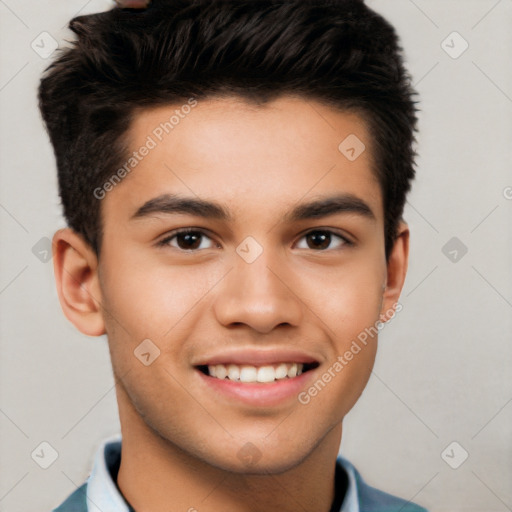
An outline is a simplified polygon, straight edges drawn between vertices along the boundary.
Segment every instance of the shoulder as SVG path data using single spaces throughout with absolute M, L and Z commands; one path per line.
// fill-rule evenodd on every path
M 66 499 L 61 505 L 51 512 L 87 512 L 88 509 L 86 501 L 86 493 L 87 483 L 85 483 L 78 488 L 70 495 Z
M 425 508 L 399 497 L 384 492 L 367 484 L 358 471 L 348 460 L 340 456 L 337 462 L 347 471 L 349 480 L 349 486 L 355 488 L 354 499 L 357 495 L 358 511 L 363 512 L 429 512 Z

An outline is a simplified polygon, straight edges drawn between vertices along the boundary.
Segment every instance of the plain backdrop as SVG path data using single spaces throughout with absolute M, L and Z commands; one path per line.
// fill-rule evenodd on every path
M 421 98 L 418 174 L 405 211 L 412 235 L 410 268 L 402 298 L 403 310 L 381 333 L 376 367 L 365 392 L 345 421 L 341 452 L 352 461 L 370 484 L 428 507 L 433 512 L 503 512 L 512 509 L 512 264 L 512 66 L 512 0 L 370 0 L 369 5 L 386 16 L 396 26 L 404 46 L 408 66 Z M 58 505 L 87 478 L 99 442 L 120 430 L 106 338 L 84 337 L 63 317 L 56 295 L 51 261 L 45 261 L 45 247 L 56 229 L 63 226 L 57 192 L 54 157 L 36 106 L 36 89 L 54 39 L 60 45 L 72 36 L 66 25 L 72 16 L 111 8 L 108 0 L 0 0 L 0 150 L 1 182 L 0 197 L 1 259 L 0 292 L 1 319 L 0 396 L 0 510 L 7 512 L 42 512 Z M 45 441 L 59 454 L 53 465 L 43 470 L 34 455 Z

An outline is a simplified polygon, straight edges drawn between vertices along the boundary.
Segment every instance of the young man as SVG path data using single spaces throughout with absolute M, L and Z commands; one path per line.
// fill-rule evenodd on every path
M 361 1 L 243 0 L 155 0 L 151 3 L 132 2 L 104 13 L 76 18 L 69 25 L 79 38 L 48 70 L 40 85 L 40 106 L 56 153 L 61 198 L 69 227 L 54 234 L 54 258 L 57 286 L 64 313 L 81 332 L 94 337 L 107 333 L 118 400 L 123 440 L 104 442 L 88 481 L 67 498 L 57 511 L 223 512 L 268 511 L 404 512 L 426 510 L 368 486 L 348 459 L 338 456 L 343 420 L 364 389 L 374 364 L 379 327 L 394 315 L 406 274 L 409 231 L 401 216 L 414 171 L 415 108 L 394 29 Z

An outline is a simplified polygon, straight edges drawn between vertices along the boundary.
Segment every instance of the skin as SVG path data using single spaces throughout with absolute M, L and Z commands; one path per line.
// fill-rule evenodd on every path
M 385 257 L 382 194 L 372 169 L 371 140 L 360 116 L 339 112 L 316 101 L 286 96 L 259 107 L 233 96 L 203 100 L 101 201 L 104 232 L 100 260 L 80 236 L 66 228 L 54 236 L 54 262 L 59 296 L 65 314 L 80 331 L 93 337 L 107 333 L 116 385 L 123 440 L 118 486 L 137 512 L 170 510 L 227 511 L 329 511 L 334 495 L 334 468 L 342 433 L 342 421 L 364 390 L 374 363 L 378 339 L 374 338 L 305 406 L 295 396 L 271 406 L 250 406 L 206 388 L 193 365 L 216 353 L 237 348 L 267 350 L 295 348 L 314 356 L 320 366 L 306 374 L 305 391 L 347 351 L 360 332 L 385 318 L 399 299 L 407 268 L 409 230 L 402 222 L 388 262 Z M 159 213 L 132 219 L 144 202 L 166 193 L 220 202 L 233 216 L 231 221 L 173 213 Z M 296 205 L 334 194 L 352 194 L 368 205 L 374 217 L 348 212 L 291 222 L 284 217 Z M 161 122 L 170 118 L 177 106 L 173 105 L 140 112 L 130 129 L 129 139 L 136 150 Z M 176 228 L 193 227 L 207 231 L 193 250 L 175 236 L 165 245 L 157 245 Z M 349 134 L 355 134 L 368 148 L 351 163 L 337 148 Z M 144 339 L 151 339 L 161 354 L 147 367 L 133 353 Z M 250 235 L 264 250 L 250 265 L 235 250 Z M 248 442 L 255 446 L 258 460 L 252 464 L 239 455 Z M 306 233 L 328 229 L 333 233 L 324 246 Z

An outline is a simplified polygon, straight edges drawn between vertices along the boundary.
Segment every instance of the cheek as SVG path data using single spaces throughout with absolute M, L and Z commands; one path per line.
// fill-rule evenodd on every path
M 210 287 L 211 276 L 203 272 L 196 271 L 191 267 L 176 267 L 157 265 L 140 261 L 129 261 L 108 268 L 102 281 L 103 296 L 106 302 L 127 324 L 132 325 L 135 331 L 150 329 L 146 334 L 161 335 L 161 329 L 170 329 L 177 320 L 185 315 L 201 297 L 205 295 Z
M 300 296 L 326 327 L 326 334 L 331 337 L 339 350 L 343 350 L 345 345 L 357 337 L 359 333 L 376 324 L 379 319 L 383 292 L 382 287 L 385 277 L 385 271 L 378 265 L 365 265 L 359 263 L 332 269 L 327 269 L 323 272 L 314 269 L 314 274 L 303 273 L 301 280 Z
M 321 428 L 331 428 L 340 422 L 356 403 L 367 383 L 373 367 L 377 350 L 378 324 L 382 299 L 382 272 L 378 269 L 365 268 L 361 270 L 354 269 L 350 272 L 342 272 L 320 282 L 323 289 L 323 293 L 309 291 L 310 300 L 316 302 L 312 308 L 321 320 L 326 334 L 331 340 L 331 350 L 329 356 L 317 378 L 299 397 L 299 402 L 304 406 L 306 411 L 319 420 Z

